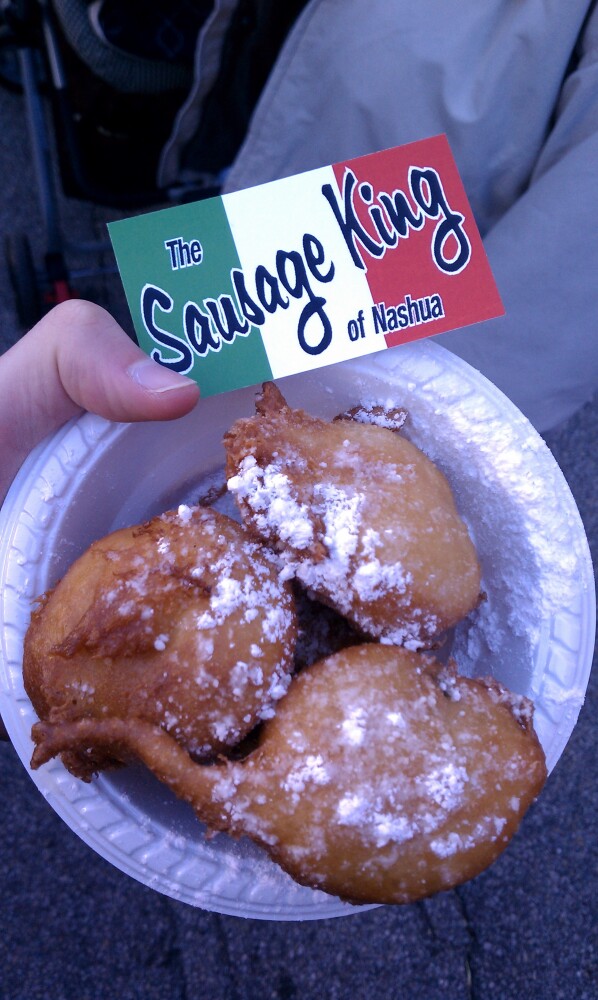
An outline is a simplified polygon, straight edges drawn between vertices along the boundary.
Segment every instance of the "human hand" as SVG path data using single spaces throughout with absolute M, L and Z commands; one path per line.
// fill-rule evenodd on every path
M 83 300 L 69 300 L 55 307 L 28 333 L 0 358 L 0 503 L 24 459 L 37 443 L 72 417 L 87 409 L 114 421 L 167 420 L 181 416 L 193 408 L 199 396 L 199 389 L 194 382 L 151 361 L 124 332 L 109 313 L 93 303 Z

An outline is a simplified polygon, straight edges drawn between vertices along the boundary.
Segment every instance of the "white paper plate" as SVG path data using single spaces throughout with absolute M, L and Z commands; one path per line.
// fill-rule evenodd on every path
M 359 401 L 390 401 L 406 406 L 411 417 L 407 433 L 447 473 L 476 543 L 482 564 L 487 601 L 470 621 L 456 628 L 453 651 L 463 673 L 497 676 L 512 689 L 533 698 L 536 706 L 535 724 L 551 770 L 573 730 L 586 690 L 594 645 L 595 601 L 592 567 L 582 523 L 567 484 L 541 438 L 513 405 L 477 372 L 433 342 L 424 341 L 279 382 L 290 404 L 328 418 Z M 214 481 L 223 465 L 222 436 L 236 417 L 253 413 L 254 388 L 203 400 L 192 414 L 175 423 L 115 425 L 88 414 L 69 424 L 32 454 L 13 484 L 0 515 L 1 654 L 0 710 L 14 745 L 27 768 L 31 754 L 30 728 L 35 718 L 21 681 L 22 644 L 33 600 L 53 584 L 94 539 L 198 496 L 205 481 Z M 83 784 L 55 760 L 30 775 L 56 812 L 92 848 L 124 872 L 178 900 L 226 914 L 271 919 L 308 919 L 347 915 L 365 908 L 348 906 L 323 893 L 298 886 L 251 844 L 219 836 L 207 842 L 191 811 L 141 768 L 128 768 Z

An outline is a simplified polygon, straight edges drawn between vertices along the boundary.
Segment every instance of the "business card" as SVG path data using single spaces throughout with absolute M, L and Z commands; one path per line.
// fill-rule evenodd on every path
M 502 315 L 504 310 L 479 233 L 446 137 L 441 135 L 314 170 L 230 194 L 158 210 L 109 224 L 109 231 L 140 346 L 156 361 L 198 381 L 203 397 L 358 357 Z

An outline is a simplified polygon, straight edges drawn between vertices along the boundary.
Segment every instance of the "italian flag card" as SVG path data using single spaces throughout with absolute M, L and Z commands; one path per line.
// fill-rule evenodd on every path
M 474 219 L 446 138 L 439 136 L 296 175 L 239 192 L 171 207 L 109 224 L 109 230 L 140 346 L 158 362 L 195 379 L 205 396 L 320 367 L 502 315 L 504 311 Z

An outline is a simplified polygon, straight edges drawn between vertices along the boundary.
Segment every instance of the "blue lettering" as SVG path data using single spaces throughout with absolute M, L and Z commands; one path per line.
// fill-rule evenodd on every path
M 174 352 L 175 357 L 166 357 L 159 349 L 155 349 L 150 353 L 151 358 L 168 368 L 183 374 L 187 373 L 193 365 L 193 355 L 188 345 L 158 326 L 155 320 L 155 311 L 157 307 L 164 312 L 171 312 L 174 304 L 172 298 L 163 290 L 151 284 L 145 284 L 141 294 L 141 314 L 145 329 L 151 338 L 158 344 Z
M 388 333 L 395 330 L 423 324 L 445 316 L 442 298 L 439 294 L 413 299 L 408 293 L 404 300 L 395 306 L 387 306 L 383 301 L 372 305 L 372 315 L 375 333 Z
M 188 342 L 199 357 L 205 357 L 209 350 L 217 352 L 221 350 L 221 341 L 215 337 L 212 331 L 210 319 L 194 301 L 186 302 L 183 312 L 183 328 Z
M 383 333 L 387 332 L 386 308 L 384 302 L 373 305 L 372 309 L 372 313 L 374 325 L 374 332 L 377 334 L 381 332 Z
M 324 184 L 321 189 L 332 210 L 354 264 L 362 270 L 367 270 L 364 255 L 378 260 L 390 249 L 396 248 L 401 239 L 408 238 L 412 230 L 421 230 L 427 219 L 439 220 L 434 230 L 430 247 L 434 263 L 443 273 L 455 274 L 464 269 L 471 257 L 471 245 L 463 227 L 465 219 L 462 213 L 453 210 L 448 203 L 439 174 L 432 168 L 409 167 L 409 193 L 414 204 L 411 204 L 406 194 L 398 189 L 389 194 L 383 191 L 376 196 L 378 204 L 374 204 L 374 190 L 369 182 L 358 183 L 355 174 L 348 167 L 344 174 L 340 202 L 332 184 Z M 375 233 L 367 230 L 358 213 L 357 198 L 365 205 Z

